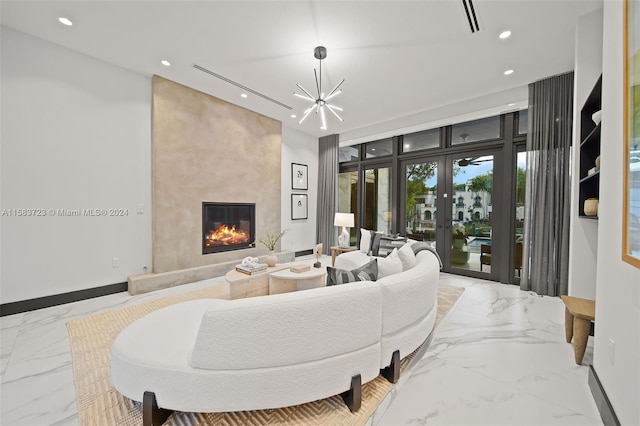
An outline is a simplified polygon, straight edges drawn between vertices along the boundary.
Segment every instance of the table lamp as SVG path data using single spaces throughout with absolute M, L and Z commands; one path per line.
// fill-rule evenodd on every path
M 347 229 L 354 226 L 354 213 L 335 213 L 334 226 L 342 226 L 342 231 L 338 238 L 339 246 L 344 247 L 349 247 L 350 243 L 350 235 Z

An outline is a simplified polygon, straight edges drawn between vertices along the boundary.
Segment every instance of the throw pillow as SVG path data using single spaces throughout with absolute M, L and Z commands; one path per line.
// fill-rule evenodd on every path
M 399 255 L 398 249 L 394 248 L 392 252 L 386 257 L 377 259 L 378 269 L 378 279 L 384 278 L 384 277 L 402 272 L 403 270 L 403 264 Z
M 358 268 L 351 270 L 346 270 L 327 266 L 327 286 L 343 284 L 350 282 L 363 281 L 376 281 L 378 276 L 378 270 L 377 259 L 372 259 L 370 262 Z
M 360 240 L 359 251 L 364 253 L 368 255 L 371 250 L 371 244 L 372 236 L 374 233 L 374 231 L 361 228 L 360 231 L 361 235 L 360 236 Z
M 405 271 L 412 268 L 417 264 L 417 260 L 412 248 L 412 243 L 408 242 L 402 246 L 398 252 L 399 257 L 402 263 L 402 270 Z
M 398 235 L 378 234 L 377 233 L 373 235 L 372 241 L 371 250 L 373 256 L 386 257 L 392 252 L 394 248 L 401 248 L 406 242 L 406 237 L 396 236 Z

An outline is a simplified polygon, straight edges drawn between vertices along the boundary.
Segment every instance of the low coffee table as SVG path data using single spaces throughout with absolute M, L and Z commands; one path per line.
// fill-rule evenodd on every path
M 279 271 L 269 273 L 269 294 L 274 294 L 283 293 L 326 286 L 326 267 L 317 268 L 311 267 L 310 270 L 299 273 L 294 272 L 287 268 Z
M 239 272 L 235 270 L 228 271 L 224 278 L 229 285 L 229 299 L 235 299 L 269 295 L 269 273 L 286 270 L 290 267 L 290 263 L 283 263 L 277 264 L 273 267 L 268 267 L 266 271 L 258 274 L 250 275 Z

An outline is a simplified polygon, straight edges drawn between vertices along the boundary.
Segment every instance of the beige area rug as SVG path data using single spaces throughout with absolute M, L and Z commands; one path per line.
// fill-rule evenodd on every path
M 180 302 L 203 298 L 226 298 L 226 287 L 215 286 L 184 293 L 70 321 L 66 324 L 69 334 L 76 390 L 79 424 L 84 425 L 142 425 L 141 404 L 132 401 L 119 394 L 112 385 L 110 379 L 110 348 L 117 334 L 133 321 L 157 309 Z M 393 385 L 380 375 L 372 381 L 363 385 L 361 409 L 356 413 L 351 413 L 340 396 L 336 396 L 300 405 L 278 409 L 225 413 L 188 413 L 176 412 L 167 420 L 166 425 L 364 425 Z M 438 309 L 436 327 L 465 289 L 441 284 L 438 293 Z M 401 373 L 406 367 L 417 351 L 401 360 Z

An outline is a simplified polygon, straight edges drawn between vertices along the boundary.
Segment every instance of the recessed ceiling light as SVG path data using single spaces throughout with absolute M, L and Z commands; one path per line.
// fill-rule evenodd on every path
M 294 113 L 293 115 L 292 113 L 291 118 L 296 118 L 297 117 Z
M 411 145 L 409 143 L 405 143 L 404 146 L 404 148 L 409 148 Z
M 514 103 L 509 103 L 508 106 L 513 106 L 516 104 Z
M 504 71 L 504 75 L 511 75 L 514 71 L 513 69 L 509 69 L 509 70 Z
M 375 151 L 377 149 L 373 148 L 372 147 L 371 151 Z
M 499 38 L 501 39 L 505 39 L 511 36 L 511 32 L 510 30 L 506 30 L 501 33 L 500 32 Z
M 67 26 L 72 26 L 73 24 L 73 22 L 67 18 L 65 17 L 59 17 L 58 19 L 60 23 L 61 23 Z
M 242 98 L 246 98 L 249 96 L 247 94 L 243 93 L 240 95 Z
M 171 63 L 167 60 L 163 60 L 162 59 L 161 64 L 168 67 L 169 66 L 171 66 Z

